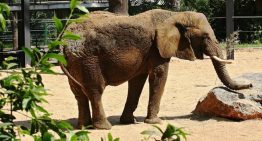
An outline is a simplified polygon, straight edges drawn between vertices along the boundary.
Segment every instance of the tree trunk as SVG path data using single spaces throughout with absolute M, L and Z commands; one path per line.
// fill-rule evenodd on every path
M 256 0 L 256 15 L 262 15 L 262 0 Z
M 17 17 L 17 12 L 13 12 L 11 16 L 12 26 L 12 32 L 13 36 L 12 34 L 13 46 L 13 50 L 18 50 L 18 25 L 17 21 L 18 15 Z
M 128 15 L 128 0 L 109 0 L 109 11 L 114 13 L 124 15 Z

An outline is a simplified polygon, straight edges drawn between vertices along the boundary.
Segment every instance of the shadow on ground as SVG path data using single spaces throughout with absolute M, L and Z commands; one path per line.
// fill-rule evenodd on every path
M 204 121 L 211 120 L 222 121 L 234 122 L 236 121 L 226 119 L 224 118 L 214 117 L 200 116 L 192 114 L 187 114 L 189 115 L 173 116 L 169 116 L 159 117 L 163 120 L 168 121 L 173 120 L 186 119 L 198 121 Z M 120 121 L 120 116 L 118 115 L 114 115 L 116 116 L 109 116 L 108 119 L 110 123 L 114 126 L 115 125 L 125 126 L 125 124 L 122 124 L 118 121 Z M 14 122 L 17 126 L 18 125 L 24 126 L 28 128 L 30 127 L 30 120 L 25 120 L 23 121 L 16 121 Z M 77 123 L 77 118 L 72 118 L 65 120 L 68 121 L 74 127 L 76 127 Z M 136 117 L 137 123 L 135 124 L 138 124 L 144 122 L 145 117 L 143 116 L 138 116 Z

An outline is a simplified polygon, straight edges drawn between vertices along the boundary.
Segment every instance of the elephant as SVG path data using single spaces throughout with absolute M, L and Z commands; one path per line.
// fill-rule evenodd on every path
M 103 108 L 102 99 L 103 92 L 106 86 L 116 86 L 128 81 L 128 93 L 127 98 L 123 112 L 120 118 L 120 122 L 124 124 L 131 124 L 136 122 L 133 112 L 136 110 L 143 87 L 148 77 L 149 84 L 149 99 L 147 115 L 144 121 L 146 123 L 153 124 L 162 123 L 158 115 L 160 104 L 168 74 L 169 63 L 172 57 L 189 60 L 203 59 L 204 54 L 210 57 L 216 72 L 223 84 L 229 88 L 235 90 L 251 88 L 253 84 L 239 84 L 231 79 L 225 67 L 225 63 L 231 63 L 227 60 L 223 59 L 223 55 L 213 30 L 204 14 L 195 12 L 174 12 L 158 9 L 154 9 L 137 15 L 131 16 L 119 15 L 102 11 L 90 13 L 88 18 L 81 22 L 73 22 L 67 28 L 68 31 L 78 34 L 81 38 L 80 40 L 66 40 L 67 44 L 63 48 L 64 55 L 68 65 L 62 68 L 68 77 L 69 84 L 78 104 L 78 128 L 87 125 L 92 125 L 97 129 L 111 129 L 111 124 L 107 119 Z

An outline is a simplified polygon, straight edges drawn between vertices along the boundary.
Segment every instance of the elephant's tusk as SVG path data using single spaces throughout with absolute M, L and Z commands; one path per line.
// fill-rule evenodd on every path
M 228 60 L 227 60 L 219 58 L 219 57 L 216 56 L 212 56 L 210 57 L 217 61 L 224 64 L 231 64 L 233 62 Z

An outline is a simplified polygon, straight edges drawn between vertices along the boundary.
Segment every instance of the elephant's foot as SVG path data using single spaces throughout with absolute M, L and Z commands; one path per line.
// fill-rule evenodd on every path
M 151 118 L 147 118 L 143 121 L 146 123 L 153 124 L 159 124 L 163 121 L 158 117 L 155 117 Z
M 137 119 L 132 115 L 133 116 L 123 116 L 123 114 L 120 118 L 120 123 L 123 124 L 132 124 L 137 123 Z
M 77 125 L 76 128 L 77 129 L 82 129 L 89 126 L 92 126 L 92 121 L 91 120 L 85 121 L 81 121 L 79 120 Z
M 96 129 L 103 129 L 107 130 L 111 129 L 112 125 L 110 123 L 107 119 L 102 119 L 104 120 L 94 121 L 93 123 L 93 127 Z

